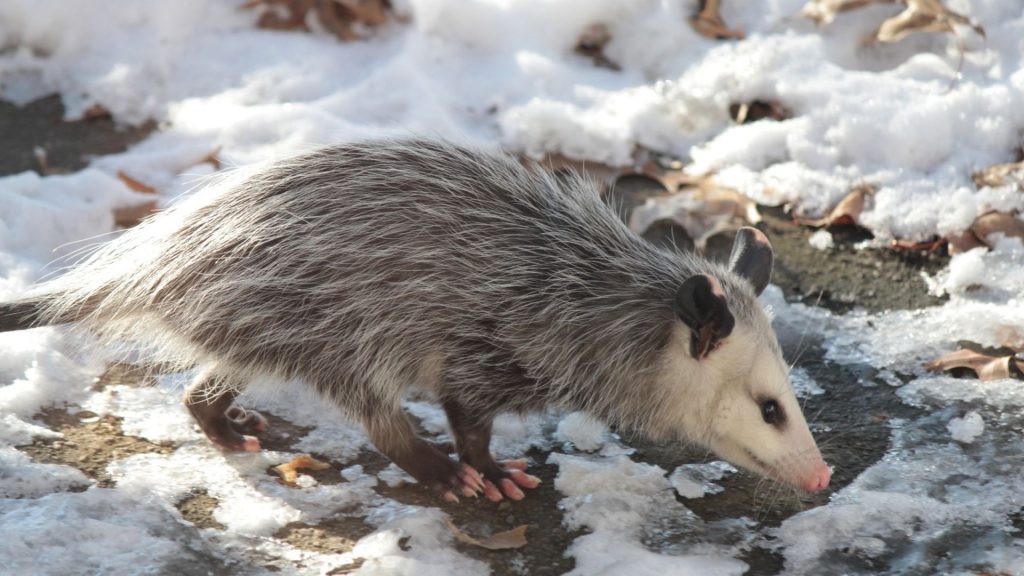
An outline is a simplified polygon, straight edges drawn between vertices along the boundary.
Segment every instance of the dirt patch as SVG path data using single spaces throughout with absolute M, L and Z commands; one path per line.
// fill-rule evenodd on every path
M 138 127 L 118 125 L 108 116 L 100 116 L 80 121 L 68 122 L 63 119 L 65 111 L 59 96 L 53 95 L 19 106 L 0 100 L 0 150 L 5 151 L 0 156 L 0 175 L 12 174 L 30 170 L 41 171 L 41 166 L 36 154 L 36 148 L 44 151 L 49 169 L 48 173 L 68 173 L 85 167 L 93 156 L 122 152 L 130 145 L 140 141 L 151 133 L 156 127 L 155 123 L 150 122 Z
M 772 282 L 780 286 L 790 299 L 818 305 L 840 313 L 858 307 L 874 312 L 888 310 L 917 309 L 940 304 L 946 299 L 929 295 L 921 273 L 934 274 L 947 266 L 949 258 L 944 252 L 912 251 L 899 251 L 886 248 L 872 249 L 856 249 L 857 243 L 872 238 L 865 230 L 854 227 L 838 227 L 831 229 L 835 247 L 823 251 L 812 247 L 808 240 L 815 230 L 795 224 L 781 209 L 761 207 L 765 220 L 761 227 L 767 233 L 775 248 L 777 255 Z
M 19 447 L 20 450 L 30 455 L 36 462 L 68 465 L 79 469 L 87 476 L 95 480 L 100 487 L 111 487 L 115 484 L 105 469 L 110 462 L 134 455 L 149 453 L 170 454 L 174 447 L 155 444 L 139 438 L 125 435 L 121 429 L 121 419 L 111 416 L 100 416 L 88 411 L 80 411 L 73 414 L 59 408 L 49 408 L 35 417 L 53 430 L 64 435 L 59 439 L 37 439 L 30 445 Z
M 205 490 L 196 490 L 179 502 L 176 506 L 183 518 L 194 525 L 199 528 L 211 528 L 222 530 L 226 527 L 214 519 L 212 511 L 218 506 L 219 502 L 216 498 L 209 496 Z
M 314 525 L 303 523 L 296 523 L 288 524 L 273 536 L 298 548 L 324 553 L 339 554 L 351 552 L 358 540 L 374 531 L 373 527 L 367 524 L 359 517 L 338 515 Z

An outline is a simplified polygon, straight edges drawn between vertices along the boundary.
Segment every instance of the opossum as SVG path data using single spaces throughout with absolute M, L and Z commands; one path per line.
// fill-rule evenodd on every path
M 42 284 L 17 301 L 0 306 L 0 331 L 74 322 L 108 341 L 152 344 L 182 367 L 204 366 L 183 401 L 209 440 L 226 451 L 257 451 L 265 420 L 232 404 L 251 379 L 268 376 L 285 385 L 309 385 L 346 414 L 362 422 L 372 443 L 395 464 L 448 500 L 481 494 L 492 500 L 519 499 L 540 481 L 524 472 L 522 461 L 496 462 L 489 449 L 493 420 L 498 413 L 535 411 L 549 405 L 587 412 L 609 423 L 671 441 L 695 443 L 744 468 L 809 491 L 825 489 L 831 474 L 815 443 L 788 380 L 788 370 L 767 315 L 757 299 L 770 280 L 774 253 L 765 235 L 754 228 L 740 229 L 727 266 L 692 254 L 660 250 L 632 233 L 600 198 L 594 184 L 582 175 L 557 176 L 504 155 L 433 140 L 411 139 L 334 144 L 278 162 L 209 193 L 196 194 L 117 237 L 54 280 Z M 458 460 L 417 435 L 401 403 L 409 387 L 431 391 L 446 412 Z

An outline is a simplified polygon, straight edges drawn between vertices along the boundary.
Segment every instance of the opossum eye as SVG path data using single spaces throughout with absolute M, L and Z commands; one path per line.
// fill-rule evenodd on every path
M 774 399 L 761 401 L 760 406 L 762 417 L 765 423 L 775 426 L 781 425 L 785 420 L 785 419 L 782 409 Z

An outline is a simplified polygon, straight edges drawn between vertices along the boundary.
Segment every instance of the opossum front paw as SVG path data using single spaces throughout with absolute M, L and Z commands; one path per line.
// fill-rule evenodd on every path
M 509 460 L 498 462 L 492 459 L 481 467 L 484 479 L 483 496 L 494 502 L 498 502 L 505 498 L 512 500 L 521 500 L 526 496 L 520 488 L 532 489 L 537 487 L 541 482 L 540 478 L 524 473 L 528 462 L 524 459 Z

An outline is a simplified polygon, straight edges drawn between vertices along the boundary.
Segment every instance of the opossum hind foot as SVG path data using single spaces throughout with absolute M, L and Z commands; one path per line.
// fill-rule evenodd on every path
M 253 434 L 265 431 L 267 427 L 267 420 L 256 411 L 246 410 L 233 404 L 236 394 L 230 391 L 223 391 L 211 398 L 210 394 L 214 381 L 209 378 L 200 378 L 186 392 L 184 400 L 185 405 L 196 421 L 202 431 L 213 444 L 226 451 L 247 452 L 259 452 L 261 443 Z

